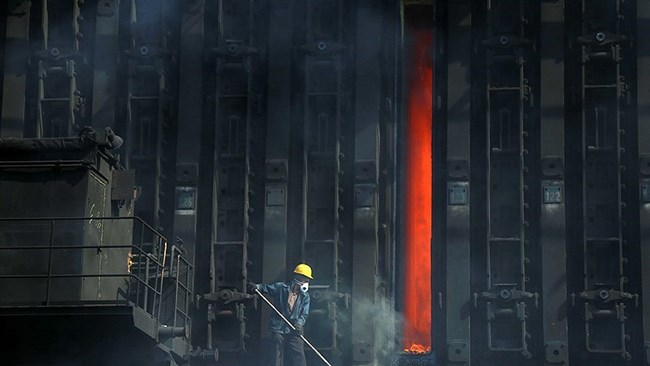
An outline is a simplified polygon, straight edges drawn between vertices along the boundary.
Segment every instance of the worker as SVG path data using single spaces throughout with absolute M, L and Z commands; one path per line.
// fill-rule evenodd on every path
M 284 322 L 278 314 L 272 312 L 270 321 L 271 343 L 271 366 L 282 366 L 283 356 L 288 361 L 287 365 L 296 366 L 307 366 L 304 351 L 304 340 L 299 336 L 303 335 L 303 328 L 309 314 L 310 304 L 310 297 L 308 293 L 309 281 L 313 279 L 311 266 L 301 263 L 296 266 L 293 272 L 293 278 L 290 284 L 279 282 L 271 284 L 248 284 L 252 293 L 255 288 L 262 293 L 269 295 L 274 306 L 292 323 L 296 330 L 294 331 Z

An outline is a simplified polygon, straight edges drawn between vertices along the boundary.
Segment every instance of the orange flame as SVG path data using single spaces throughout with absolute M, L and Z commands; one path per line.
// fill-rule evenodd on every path
M 432 92 L 433 74 L 430 53 L 432 42 L 432 31 L 425 29 L 413 31 L 413 48 L 411 74 L 409 79 L 407 141 L 406 153 L 405 222 L 406 259 L 405 266 L 405 291 L 404 308 L 406 324 L 404 330 L 404 345 L 407 352 L 420 353 L 431 351 L 431 265 L 432 209 Z
M 404 352 L 408 353 L 417 354 L 422 354 L 426 353 L 431 352 L 431 347 L 426 347 L 422 345 L 418 344 L 413 344 L 408 348 L 404 348 Z

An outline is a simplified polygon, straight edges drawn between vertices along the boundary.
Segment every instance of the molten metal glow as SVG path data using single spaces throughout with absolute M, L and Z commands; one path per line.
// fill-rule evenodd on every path
M 422 345 L 418 344 L 412 344 L 410 348 L 405 348 L 404 350 L 406 353 L 419 354 L 427 353 L 431 351 L 431 347 L 426 347 Z
M 423 353 L 431 351 L 431 263 L 432 209 L 432 86 L 433 80 L 431 58 L 429 54 L 432 42 L 432 31 L 427 29 L 414 31 L 411 74 L 409 78 L 407 139 L 406 152 L 405 215 L 406 222 L 405 233 L 406 248 L 405 259 L 405 289 L 404 309 L 406 323 L 404 329 L 404 351 L 411 353 Z

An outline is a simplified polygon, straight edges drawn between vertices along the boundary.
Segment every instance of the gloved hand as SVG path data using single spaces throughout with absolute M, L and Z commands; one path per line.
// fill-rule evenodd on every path
M 294 324 L 295 330 L 296 333 L 300 335 L 301 335 L 305 334 L 303 332 L 303 326 L 300 324 Z
M 254 283 L 255 282 L 249 281 L 247 283 L 247 289 L 249 293 L 254 293 L 256 289 L 259 289 L 259 285 Z

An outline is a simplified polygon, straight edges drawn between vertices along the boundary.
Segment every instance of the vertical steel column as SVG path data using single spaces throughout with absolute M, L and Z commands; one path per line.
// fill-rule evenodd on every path
M 216 87 L 214 112 L 212 116 L 216 125 L 214 159 L 214 200 L 213 208 L 212 275 L 211 292 L 218 295 L 218 300 L 210 309 L 213 343 L 222 352 L 239 352 L 246 349 L 247 315 L 245 302 L 254 296 L 245 293 L 248 276 L 250 235 L 253 228 L 251 224 L 251 214 L 254 208 L 251 204 L 252 184 L 254 173 L 251 168 L 253 156 L 253 133 L 259 126 L 257 122 L 259 103 L 257 72 L 259 63 L 256 34 L 255 9 L 259 4 L 253 0 L 221 0 L 217 4 L 219 10 L 217 24 L 219 32 L 213 52 L 216 57 Z
M 486 125 L 486 197 L 487 233 L 485 253 L 486 290 L 474 294 L 474 307 L 485 304 L 487 321 L 487 350 L 501 352 L 501 359 L 511 359 L 507 353 L 518 352 L 526 359 L 532 358 L 528 341 L 531 336 L 529 329 L 530 305 L 537 305 L 538 294 L 528 291 L 528 260 L 530 218 L 526 178 L 529 162 L 529 155 L 527 135 L 532 123 L 529 118 L 529 112 L 532 101 L 528 77 L 528 64 L 531 58 L 530 51 L 531 41 L 528 37 L 527 25 L 532 22 L 530 9 L 525 1 L 507 1 L 487 0 L 487 34 L 482 43 L 486 48 L 486 108 L 484 112 Z
M 650 70 L 648 66 L 650 62 L 650 42 L 646 42 L 650 29 L 650 0 L 637 0 L 637 6 L 636 10 L 637 18 L 637 87 L 638 92 L 637 97 L 638 145 L 639 163 L 640 227 L 641 269 L 643 316 L 643 332 L 645 353 L 644 357 L 646 365 L 650 365 L 650 232 Z
M 118 33 L 120 0 L 106 0 L 97 2 L 96 15 L 95 48 L 94 53 L 94 72 L 92 118 L 91 123 L 98 128 L 111 127 L 115 130 L 116 126 L 115 114 L 116 110 L 116 88 L 118 73 L 117 61 L 119 57 L 119 50 Z M 119 135 L 122 131 L 117 131 Z
M 542 177 L 540 198 L 541 202 L 540 225 L 540 245 L 542 249 L 542 271 L 543 293 L 542 301 L 543 315 L 543 333 L 545 349 L 545 358 L 544 365 L 568 364 L 568 338 L 566 305 L 567 301 L 565 232 L 564 167 L 563 159 L 564 143 L 564 44 L 558 40 L 564 40 L 564 0 L 554 2 L 543 2 L 541 6 L 541 30 L 540 34 L 541 72 L 540 114 L 541 172 Z
M 434 19 L 433 24 L 434 47 L 433 52 L 433 121 L 437 121 L 433 127 L 432 146 L 433 186 L 432 197 L 433 201 L 432 208 L 432 237 L 431 272 L 432 320 L 431 339 L 432 350 L 436 353 L 439 360 L 449 360 L 449 355 L 445 354 L 447 346 L 447 325 L 446 318 L 448 306 L 445 302 L 447 287 L 449 282 L 447 278 L 447 260 L 446 256 L 447 246 L 446 240 L 447 220 L 446 215 L 448 206 L 447 167 L 447 142 L 448 84 L 448 50 L 450 46 L 448 42 L 448 12 L 447 1 L 441 0 L 435 0 L 433 4 Z
M 446 255 L 447 261 L 446 276 L 449 280 L 445 294 L 447 314 L 447 360 L 454 365 L 470 365 L 470 316 L 469 309 L 471 301 L 470 284 L 470 188 L 469 184 L 470 172 L 470 141 L 471 103 L 470 92 L 471 88 L 470 71 L 472 48 L 471 26 L 472 22 L 470 1 L 456 0 L 448 3 L 448 46 L 447 101 L 447 167 Z
M 197 205 L 199 194 L 197 187 L 198 183 L 198 171 L 201 145 L 196 143 L 201 140 L 201 124 L 203 117 L 204 86 L 203 81 L 204 34 L 205 0 L 192 0 L 182 4 L 182 11 L 179 68 L 179 125 L 184 127 L 178 129 L 177 133 L 176 168 L 176 183 L 173 237 L 181 239 L 192 263 L 202 258 L 194 258 L 196 241 Z
M 355 364 L 368 364 L 377 358 L 376 354 L 382 350 L 375 348 L 375 322 L 388 319 L 376 319 L 376 314 L 369 310 L 369 304 L 382 304 L 378 290 L 378 202 L 379 120 L 381 82 L 380 71 L 381 23 L 376 1 L 363 0 L 357 5 L 356 26 L 356 46 L 355 115 L 355 166 L 353 230 L 352 315 L 352 359 Z
M 2 43 L 2 47 L 0 47 L 0 74 L 4 75 L 4 70 L 6 58 L 6 54 L 5 56 L 7 42 L 6 35 L 7 29 L 8 11 L 7 6 L 0 6 L 0 40 Z M 0 128 L 1 130 L 2 112 L 2 93 L 3 89 L 0 87 Z
M 215 197 L 214 186 L 214 154 L 216 143 L 214 139 L 216 128 L 210 107 L 214 104 L 214 95 L 210 95 L 210 87 L 216 87 L 213 72 L 217 69 L 209 63 L 208 50 L 210 37 L 218 37 L 218 33 L 212 29 L 216 15 L 210 12 L 212 8 L 202 0 L 197 3 L 191 2 L 187 6 L 181 27 L 184 31 L 181 35 L 183 42 L 181 46 L 181 65 L 191 64 L 194 68 L 181 68 L 179 72 L 179 99 L 179 123 L 190 123 L 184 118 L 198 117 L 201 121 L 197 140 L 179 142 L 178 149 L 189 148 L 184 144 L 199 143 L 197 182 L 194 192 L 192 192 L 191 179 L 194 174 L 191 167 L 190 156 L 195 153 L 192 147 L 185 157 L 178 152 L 176 200 L 178 210 L 182 195 L 194 201 L 196 209 L 194 220 L 196 224 L 195 239 L 194 254 L 195 276 L 194 286 L 196 294 L 205 294 L 211 291 L 213 274 L 212 270 L 213 214 Z M 211 319 L 209 312 L 212 306 L 211 302 L 198 300 L 192 316 L 193 327 L 192 342 L 202 348 L 213 349 Z M 192 219 L 190 215 L 182 220 L 175 218 L 175 236 L 190 229 Z M 190 127 L 186 132 L 179 131 L 179 136 L 188 137 L 194 133 L 194 128 Z M 202 107 L 197 111 L 196 100 L 190 100 L 191 96 L 198 97 Z M 199 84 L 192 82 L 190 75 L 203 78 Z M 195 11 L 203 14 L 198 20 L 191 14 Z M 196 42 L 201 42 L 200 51 L 196 47 Z M 185 43 L 190 36 L 194 40 Z M 190 23 L 190 19 L 194 19 L 197 23 Z M 184 169 L 188 169 L 188 175 L 184 174 Z M 181 240 L 186 240 L 191 236 L 185 236 Z
M 4 71 L 3 85 L 2 116 L 0 123 L 0 137 L 23 137 L 25 126 L 25 97 L 28 68 L 27 63 L 30 51 L 29 39 L 31 0 L 10 0 L 5 3 L 7 17 L 6 24 Z
M 269 43 L 268 70 L 267 109 L 266 169 L 264 220 L 264 236 L 262 281 L 266 283 L 285 280 L 287 266 L 286 259 L 287 250 L 288 178 L 291 115 L 292 109 L 291 91 L 292 87 L 292 58 L 293 18 L 294 0 L 271 0 L 269 6 Z M 268 328 L 269 314 L 267 309 L 263 314 L 262 323 L 262 331 L 266 334 Z
M 313 266 L 317 275 L 314 284 L 322 287 L 312 292 L 312 319 L 321 319 L 321 321 L 311 321 L 312 326 L 306 330 L 319 349 L 336 355 L 339 351 L 338 340 L 341 335 L 339 329 L 339 299 L 343 299 L 346 307 L 348 295 L 340 292 L 341 277 L 339 269 L 343 261 L 339 254 L 340 247 L 343 243 L 340 236 L 342 214 L 344 209 L 342 202 L 342 183 L 344 156 L 343 151 L 347 142 L 342 134 L 347 118 L 348 94 L 345 87 L 346 58 L 348 53 L 345 43 L 343 22 L 348 3 L 341 0 L 334 1 L 308 0 L 305 4 L 306 29 L 305 42 L 300 48 L 304 52 L 303 117 L 304 134 L 303 163 L 302 238 L 301 257 Z

